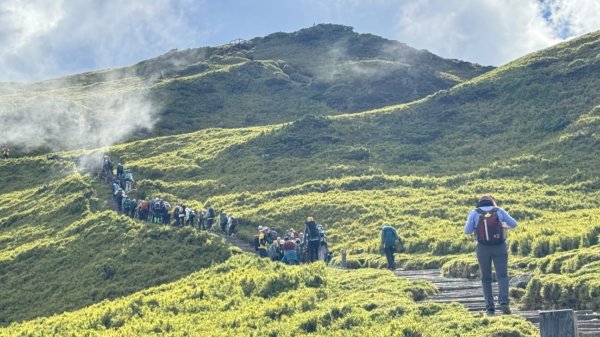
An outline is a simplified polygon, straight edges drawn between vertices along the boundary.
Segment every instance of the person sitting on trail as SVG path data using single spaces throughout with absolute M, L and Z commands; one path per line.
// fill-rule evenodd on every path
M 135 214 L 137 209 L 138 204 L 136 199 L 132 199 L 130 207 L 129 217 L 131 218 L 135 218 Z
M 134 181 L 133 178 L 133 174 L 132 174 L 130 169 L 126 169 L 124 173 L 123 174 L 123 179 L 125 183 L 125 191 L 128 192 L 133 188 Z
M 118 211 L 121 212 L 122 210 L 122 201 L 124 196 L 124 192 L 120 187 L 115 193 L 115 203 L 116 201 Z
M 494 315 L 495 311 L 494 298 L 492 291 L 492 262 L 496 271 L 496 275 L 498 282 L 498 300 L 503 314 L 510 314 L 509 297 L 508 258 L 508 247 L 506 241 L 506 232 L 508 228 L 515 228 L 517 224 L 516 220 L 509 215 L 504 209 L 498 207 L 494 199 L 491 196 L 483 195 L 476 204 L 476 208 L 469 213 L 464 229 L 464 234 L 474 234 L 476 242 L 476 254 L 479 266 L 483 291 L 486 304 L 486 315 Z
M 268 257 L 267 248 L 268 250 L 268 244 L 267 242 L 265 230 L 266 228 L 262 226 L 258 226 L 258 231 L 255 242 L 255 248 L 257 251 L 260 257 Z
M 233 236 L 235 232 L 235 228 L 236 228 L 238 223 L 238 219 L 234 217 L 234 216 L 230 214 L 228 218 L 228 226 L 227 224 L 228 230 L 228 234 L 229 236 Z
M 391 270 L 395 270 L 394 254 L 396 250 L 396 243 L 399 237 L 396 230 L 391 225 L 385 224 L 381 230 L 381 246 L 386 256 L 387 264 L 387 268 Z
M 219 223 L 222 233 L 227 234 L 227 224 L 228 220 L 227 218 L 227 214 L 226 214 L 222 212 L 219 215 Z
M 214 224 L 214 219 L 216 216 L 216 214 L 213 208 L 209 206 L 210 207 L 207 207 L 205 215 L 205 219 L 206 229 L 208 230 L 212 230 L 213 222 Z
M 11 150 L 8 146 L 4 146 L 2 149 L 3 158 L 5 159 L 9 159 Z
M 126 195 L 123 196 L 122 204 L 122 208 L 123 214 L 129 215 L 131 204 L 131 199 Z
M 304 237 L 306 242 L 307 256 L 307 262 L 313 262 L 318 260 L 318 256 L 321 238 L 317 225 L 312 216 L 309 216 L 306 221 L 305 226 L 304 233 Z
M 296 245 L 293 238 L 288 237 L 284 237 L 284 242 L 282 246 L 283 250 L 283 257 L 281 261 L 289 265 L 296 265 L 300 264 L 300 263 L 296 249 Z

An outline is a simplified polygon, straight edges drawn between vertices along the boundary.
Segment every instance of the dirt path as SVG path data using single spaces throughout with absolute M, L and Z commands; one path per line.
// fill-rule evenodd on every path
M 432 283 L 439 289 L 438 293 L 424 300 L 433 302 L 444 303 L 457 302 L 462 304 L 472 313 L 485 311 L 485 305 L 480 282 L 461 278 L 450 278 L 442 276 L 440 269 L 429 269 L 425 270 L 415 270 L 409 271 L 395 270 L 396 276 L 407 278 L 411 280 L 424 280 Z M 575 312 L 578 320 L 578 329 L 580 337 L 600 337 L 600 315 L 589 310 L 580 310 Z M 523 317 L 535 325 L 539 327 L 539 311 L 523 311 L 513 310 L 513 314 L 515 314 Z M 492 283 L 494 293 L 497 293 L 497 283 Z

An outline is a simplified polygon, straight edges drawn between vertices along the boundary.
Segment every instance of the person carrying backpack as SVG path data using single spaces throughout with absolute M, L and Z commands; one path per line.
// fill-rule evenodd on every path
M 508 246 L 506 242 L 506 230 L 517 226 L 516 220 L 509 215 L 504 209 L 498 207 L 494 199 L 491 196 L 483 195 L 476 204 L 476 208 L 469 213 L 464 229 L 464 234 L 474 234 L 476 242 L 476 253 L 480 271 L 483 291 L 486 304 L 486 315 L 494 315 L 495 311 L 494 298 L 492 292 L 492 262 L 494 265 L 498 282 L 498 298 L 501 310 L 503 314 L 510 314 L 509 297 L 508 258 Z
M 227 234 L 227 227 L 228 219 L 228 215 L 222 212 L 219 215 L 219 223 L 222 233 Z
M 395 267 L 394 254 L 396 250 L 396 243 L 399 237 L 396 230 L 391 225 L 385 224 L 381 230 L 381 245 L 385 253 L 387 261 L 387 268 L 394 271 Z
M 232 237 L 235 232 L 235 229 L 238 223 L 238 219 L 233 216 L 234 215 L 229 215 L 228 220 L 228 235 Z
M 123 175 L 123 179 L 125 183 L 125 191 L 128 192 L 133 188 L 133 182 L 134 184 L 133 176 L 130 169 L 126 169 Z
M 123 196 L 122 204 L 122 208 L 123 214 L 128 215 L 129 215 L 131 203 L 131 199 L 126 195 Z
M 208 230 L 212 230 L 212 226 L 214 221 L 214 219 L 216 216 L 215 212 L 213 208 L 209 206 L 210 207 L 207 207 L 205 215 L 205 219 L 206 229 Z
M 307 262 L 313 262 L 318 260 L 318 255 L 321 238 L 318 226 L 314 220 L 313 216 L 309 216 L 306 221 L 305 225 L 304 234 L 304 239 L 306 244 L 307 254 Z

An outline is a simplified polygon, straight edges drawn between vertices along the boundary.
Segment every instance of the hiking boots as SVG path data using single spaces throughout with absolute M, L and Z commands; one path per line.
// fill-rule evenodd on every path
M 502 304 L 501 303 L 500 308 L 503 314 L 507 315 L 511 314 L 511 310 L 508 304 Z
M 488 316 L 495 316 L 495 311 L 493 310 L 486 310 L 485 315 Z

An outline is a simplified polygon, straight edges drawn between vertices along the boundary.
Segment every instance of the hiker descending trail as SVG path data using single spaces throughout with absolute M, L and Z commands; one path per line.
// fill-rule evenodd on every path
M 439 303 L 449 303 L 456 302 L 461 304 L 474 314 L 484 311 L 488 308 L 481 290 L 481 282 L 460 278 L 443 277 L 440 269 L 426 269 L 424 270 L 395 270 L 397 276 L 406 278 L 410 280 L 419 280 L 431 282 L 438 289 L 438 293 L 422 300 Z M 578 329 L 580 337 L 600 337 L 600 314 L 587 310 L 576 311 L 576 316 L 578 320 Z M 539 327 L 539 311 L 521 311 L 515 310 L 513 314 L 521 316 L 535 325 Z M 492 286 L 495 293 L 497 290 L 497 283 L 493 282 Z

